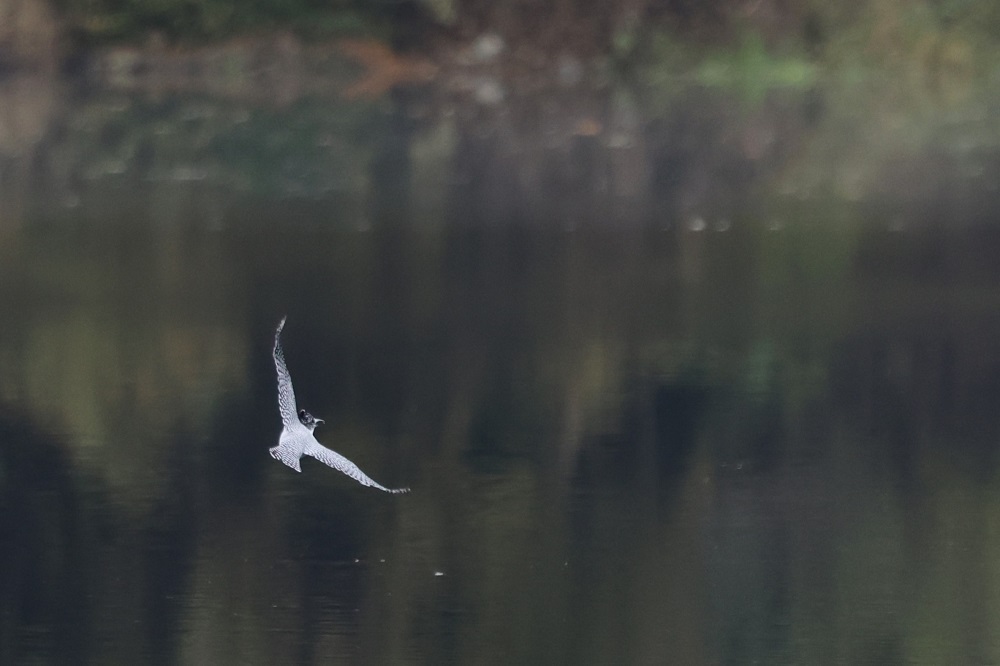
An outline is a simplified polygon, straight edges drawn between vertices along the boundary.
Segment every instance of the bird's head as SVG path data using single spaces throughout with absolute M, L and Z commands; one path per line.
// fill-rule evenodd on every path
M 319 423 L 323 423 L 326 421 L 314 417 L 304 409 L 303 410 L 299 410 L 298 415 L 300 422 L 311 431 L 313 431 Z

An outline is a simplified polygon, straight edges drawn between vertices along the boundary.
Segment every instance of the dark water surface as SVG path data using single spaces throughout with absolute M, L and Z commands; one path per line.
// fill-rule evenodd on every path
M 866 110 L 832 92 L 773 93 L 760 100 L 694 89 L 665 99 L 617 90 L 583 103 L 561 97 L 478 110 L 399 94 L 371 103 L 314 98 L 271 109 L 231 100 L 121 94 L 7 81 L 0 138 L 0 664 L 751 664 L 972 664 L 1000 662 L 1000 135 L 995 97 L 961 90 L 912 107 L 889 92 L 868 91 Z M 301 476 L 267 456 L 280 431 L 271 347 L 275 325 L 286 314 L 285 349 L 300 406 L 327 420 L 316 435 L 385 485 L 413 487 L 409 495 L 389 497 L 306 458 Z

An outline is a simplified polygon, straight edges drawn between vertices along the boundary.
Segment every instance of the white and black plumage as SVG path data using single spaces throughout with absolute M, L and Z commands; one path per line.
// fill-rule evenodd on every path
M 354 463 L 337 453 L 321 445 L 316 439 L 313 432 L 322 419 L 317 419 L 304 410 L 297 410 L 291 379 L 287 369 L 280 341 L 280 335 L 286 320 L 282 318 L 275 334 L 273 354 L 277 372 L 279 409 L 283 422 L 283 426 L 278 445 L 270 449 L 271 456 L 301 473 L 299 461 L 303 455 L 308 455 L 344 473 L 363 485 L 373 487 L 391 493 L 408 493 L 408 488 L 390 489 L 379 484 L 362 472 Z

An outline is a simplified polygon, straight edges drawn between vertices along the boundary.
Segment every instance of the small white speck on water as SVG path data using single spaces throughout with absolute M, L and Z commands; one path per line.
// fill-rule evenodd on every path
M 439 571 L 435 571 L 434 574 L 435 577 L 440 577 L 445 575 L 444 572 Z
M 385 558 L 380 558 L 380 563 L 385 563 Z

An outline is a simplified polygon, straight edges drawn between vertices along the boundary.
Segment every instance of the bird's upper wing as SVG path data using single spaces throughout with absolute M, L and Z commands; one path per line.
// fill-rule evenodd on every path
M 394 494 L 409 492 L 409 488 L 390 489 L 379 484 L 362 472 L 358 466 L 343 456 L 321 445 L 314 438 L 306 446 L 303 453 L 317 459 L 325 464 L 346 474 L 363 485 L 372 487 Z
M 285 323 L 284 316 L 276 329 L 273 353 L 277 373 L 278 393 L 278 402 L 283 424 L 287 427 L 299 424 L 294 393 L 291 378 L 287 369 L 282 348 L 280 342 L 280 334 Z

